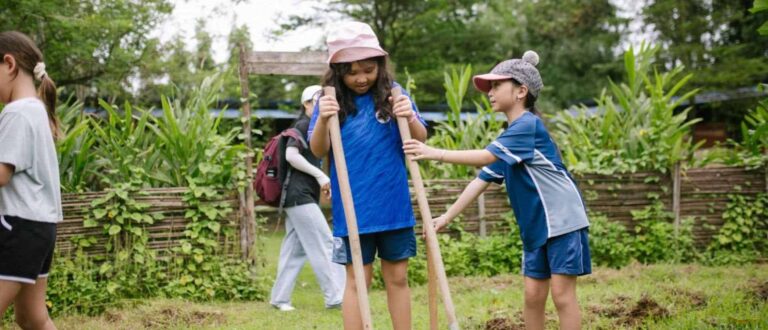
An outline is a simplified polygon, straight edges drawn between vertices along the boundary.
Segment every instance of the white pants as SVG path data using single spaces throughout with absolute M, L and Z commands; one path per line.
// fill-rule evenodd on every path
M 307 259 L 313 269 L 323 294 L 326 307 L 339 304 L 342 302 L 346 276 L 344 267 L 331 262 L 332 242 L 332 236 L 325 218 L 318 204 L 311 203 L 292 207 L 285 208 L 286 216 L 286 234 L 281 246 L 277 275 L 271 294 L 270 302 L 274 305 L 283 304 L 290 304 L 292 292 L 297 278 Z

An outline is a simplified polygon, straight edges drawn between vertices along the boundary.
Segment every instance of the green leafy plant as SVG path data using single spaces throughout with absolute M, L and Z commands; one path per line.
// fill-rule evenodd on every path
M 730 148 L 722 150 L 720 153 L 713 156 L 714 159 L 722 160 L 725 164 L 733 166 L 745 166 L 748 168 L 759 168 L 768 164 L 768 98 L 760 101 L 756 108 L 752 109 L 744 118 L 740 127 L 740 137 L 739 141 L 729 140 L 727 144 Z M 761 91 L 768 89 L 765 85 L 760 87 Z
M 700 119 L 687 120 L 689 108 L 678 112 L 674 111 L 699 91 L 693 90 L 678 96 L 679 92 L 686 84 L 692 75 L 680 77 L 684 67 L 678 66 L 664 74 L 652 69 L 652 61 L 659 48 L 642 45 L 636 54 L 632 47 L 624 55 L 626 82 L 618 84 L 611 81 L 608 88 L 597 99 L 597 113 L 589 113 L 583 105 L 574 116 L 568 111 L 561 112 L 552 120 L 556 123 L 555 138 L 561 148 L 564 160 L 574 172 L 595 173 L 633 172 L 643 170 L 656 170 L 666 173 L 676 162 L 689 160 L 700 144 L 692 144 L 689 132 L 691 127 Z
M 446 99 L 450 110 L 446 115 L 446 121 L 438 123 L 435 127 L 435 131 L 426 144 L 434 147 L 451 150 L 483 149 L 503 131 L 504 120 L 498 120 L 486 97 L 474 102 L 477 111 L 476 115 L 465 114 L 466 118 L 462 119 L 462 106 L 471 78 L 472 69 L 469 64 L 460 70 L 452 69 L 450 73 L 444 72 L 444 84 Z M 432 162 L 421 162 L 425 178 L 470 178 L 476 175 L 475 169 L 467 166 Z
M 604 215 L 592 214 L 589 217 L 590 221 L 589 234 L 589 243 L 592 260 L 595 265 L 606 266 L 614 268 L 620 268 L 630 263 L 633 255 L 632 244 L 632 238 L 624 226 L 616 222 L 611 222 Z
M 67 137 L 58 144 L 65 167 L 79 173 L 67 179 L 69 191 L 105 190 L 104 196 L 93 200 L 86 211 L 83 226 L 101 228 L 106 241 L 101 250 L 95 245 L 102 240 L 94 237 L 76 237 L 73 241 L 79 250 L 75 256 L 62 256 L 62 278 L 78 279 L 83 282 L 66 292 L 63 288 L 55 287 L 51 305 L 57 306 L 57 312 L 96 314 L 114 302 L 160 296 L 200 300 L 264 299 L 267 283 L 257 268 L 239 258 L 236 233 L 230 216 L 234 210 L 226 197 L 243 189 L 248 182 L 244 164 L 247 148 L 235 142 L 241 129 L 237 126 L 221 133 L 221 117 L 211 117 L 208 110 L 216 100 L 221 84 L 221 76 L 215 75 L 206 79 L 183 100 L 163 97 L 162 116 L 153 117 L 150 111 L 134 109 L 127 102 L 121 110 L 101 100 L 106 118 L 93 118 L 82 115 L 78 104 L 61 112 Z M 152 248 L 149 227 L 164 219 L 162 212 L 150 210 L 150 205 L 141 201 L 148 187 L 186 187 L 182 200 L 185 204 L 187 225 L 178 246 L 163 250 Z M 93 306 L 83 305 L 82 301 L 95 301 Z M 80 158 L 84 150 L 91 158 Z M 67 261 L 77 261 L 76 266 Z
M 184 102 L 178 99 L 172 100 L 166 97 L 162 97 L 162 116 L 151 119 L 151 128 L 155 134 L 155 145 L 162 164 L 152 175 L 158 181 L 170 186 L 187 186 L 187 177 L 206 176 L 207 183 L 223 185 L 242 178 L 238 177 L 235 169 L 242 158 L 241 154 L 245 152 L 244 146 L 234 144 L 241 127 L 234 127 L 223 133 L 219 133 L 223 112 L 213 119 L 210 114 L 210 109 L 217 99 L 224 80 L 218 74 L 204 79 L 200 86 L 194 90 Z
M 760 194 L 754 197 L 739 195 L 731 195 L 730 200 L 723 215 L 724 223 L 707 248 L 708 262 L 715 264 L 746 263 L 753 262 L 759 258 L 764 258 L 768 249 L 768 194 Z
M 695 261 L 696 253 L 693 245 L 692 232 L 692 219 L 687 219 L 682 222 L 676 234 L 672 221 L 674 217 L 671 212 L 665 211 L 663 203 L 657 201 L 642 210 L 631 211 L 634 224 L 634 238 L 630 241 L 634 259 L 642 263 L 649 264 L 661 262 L 688 262 Z
M 61 188 L 65 192 L 74 192 L 83 191 L 93 184 L 95 155 L 91 150 L 95 143 L 95 137 L 91 129 L 91 119 L 83 113 L 83 103 L 67 101 L 61 103 L 57 108 L 56 112 L 59 116 L 63 137 L 57 141 L 57 152 L 59 164 Z

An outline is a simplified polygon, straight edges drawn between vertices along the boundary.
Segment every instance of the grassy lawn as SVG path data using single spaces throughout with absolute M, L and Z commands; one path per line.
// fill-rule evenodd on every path
M 768 265 L 750 265 L 726 267 L 707 267 L 695 265 L 632 265 L 621 270 L 596 268 L 594 274 L 580 279 L 579 292 L 585 328 L 600 329 L 633 328 L 675 329 L 768 329 Z M 111 310 L 99 317 L 70 316 L 55 319 L 58 329 L 282 329 L 341 329 L 341 314 L 339 310 L 325 310 L 321 294 L 308 264 L 301 274 L 294 293 L 295 312 L 278 312 L 266 302 L 238 302 L 201 304 L 175 300 L 156 299 L 118 310 Z M 523 300 L 522 278 L 517 273 L 489 278 L 450 278 L 451 290 L 462 329 L 522 329 L 521 315 Z M 412 287 L 414 329 L 428 329 L 427 286 Z M 379 329 L 391 329 L 383 290 L 374 290 L 371 294 L 371 305 L 375 327 Z M 269 274 L 275 274 L 281 236 L 271 233 L 265 243 Z M 557 329 L 557 319 L 554 307 L 550 301 L 547 308 L 548 328 Z M 441 321 L 445 320 L 441 307 Z

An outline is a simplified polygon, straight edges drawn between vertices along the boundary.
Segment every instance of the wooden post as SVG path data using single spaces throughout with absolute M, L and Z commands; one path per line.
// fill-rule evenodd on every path
M 487 237 L 487 230 L 486 225 L 487 227 L 485 216 L 486 216 L 485 201 L 485 193 L 481 193 L 477 199 L 478 206 L 479 226 L 479 233 L 480 237 Z
M 427 261 L 428 283 L 428 306 L 429 312 L 430 330 L 439 330 L 438 305 L 438 287 L 436 275 L 434 267 L 431 261 L 431 251 L 427 250 L 427 255 L 428 263 Z
M 332 147 L 341 196 L 345 215 L 352 258 L 354 276 L 358 299 L 358 303 L 363 324 L 364 329 L 373 329 L 372 320 L 370 311 L 362 257 L 355 210 L 348 174 L 341 136 L 338 115 L 334 115 L 329 120 L 329 127 Z M 336 93 L 334 87 L 324 87 L 324 95 L 331 95 L 335 97 Z
M 246 147 L 249 154 L 246 159 L 246 178 L 248 183 L 240 199 L 241 217 L 240 221 L 241 237 L 241 250 L 243 253 L 243 258 L 247 260 L 251 257 L 251 250 L 255 241 L 254 204 L 254 193 L 252 184 L 253 170 L 253 158 L 250 154 L 253 153 L 251 139 L 251 108 L 249 100 L 250 95 L 248 84 L 248 76 L 247 65 L 245 64 L 246 50 L 244 45 L 240 45 L 240 66 L 239 70 L 241 89 L 243 132 Z
M 250 94 L 248 84 L 248 74 L 310 75 L 319 77 L 328 69 L 327 58 L 327 52 L 318 51 L 314 52 L 250 52 L 241 43 L 240 50 L 239 74 L 241 87 L 242 115 L 244 141 L 248 151 L 252 153 L 251 136 L 251 106 L 249 100 Z M 252 257 L 252 249 L 255 241 L 254 202 L 254 192 L 251 184 L 253 176 L 253 158 L 249 156 L 246 160 L 247 179 L 249 183 L 240 194 L 240 219 L 241 249 L 244 259 Z
M 675 235 L 677 235 L 679 230 L 680 224 L 680 210 L 681 188 L 681 182 L 680 163 L 678 162 L 674 164 L 673 177 L 673 203 L 674 223 L 674 227 Z
M 432 225 L 432 217 L 419 167 L 417 162 L 412 160 L 411 155 L 406 155 L 406 161 L 416 195 L 422 219 L 422 223 L 426 234 L 428 257 L 428 263 L 431 263 L 435 272 L 443 300 L 449 327 L 449 329 L 458 329 L 459 327 L 456 319 L 454 307 L 448 284 L 437 238 L 436 233 Z M 407 118 L 397 117 L 397 123 L 402 141 L 411 140 L 411 135 Z M 394 100 L 401 95 L 400 87 L 392 88 L 392 94 Z

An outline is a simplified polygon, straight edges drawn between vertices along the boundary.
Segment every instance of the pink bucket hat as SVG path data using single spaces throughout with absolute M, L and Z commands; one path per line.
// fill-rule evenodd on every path
M 337 25 L 330 31 L 326 40 L 329 54 L 328 63 L 339 63 L 352 62 L 368 58 L 388 55 L 388 53 L 382 49 L 376 36 L 371 27 L 367 24 L 359 22 L 345 22 Z

